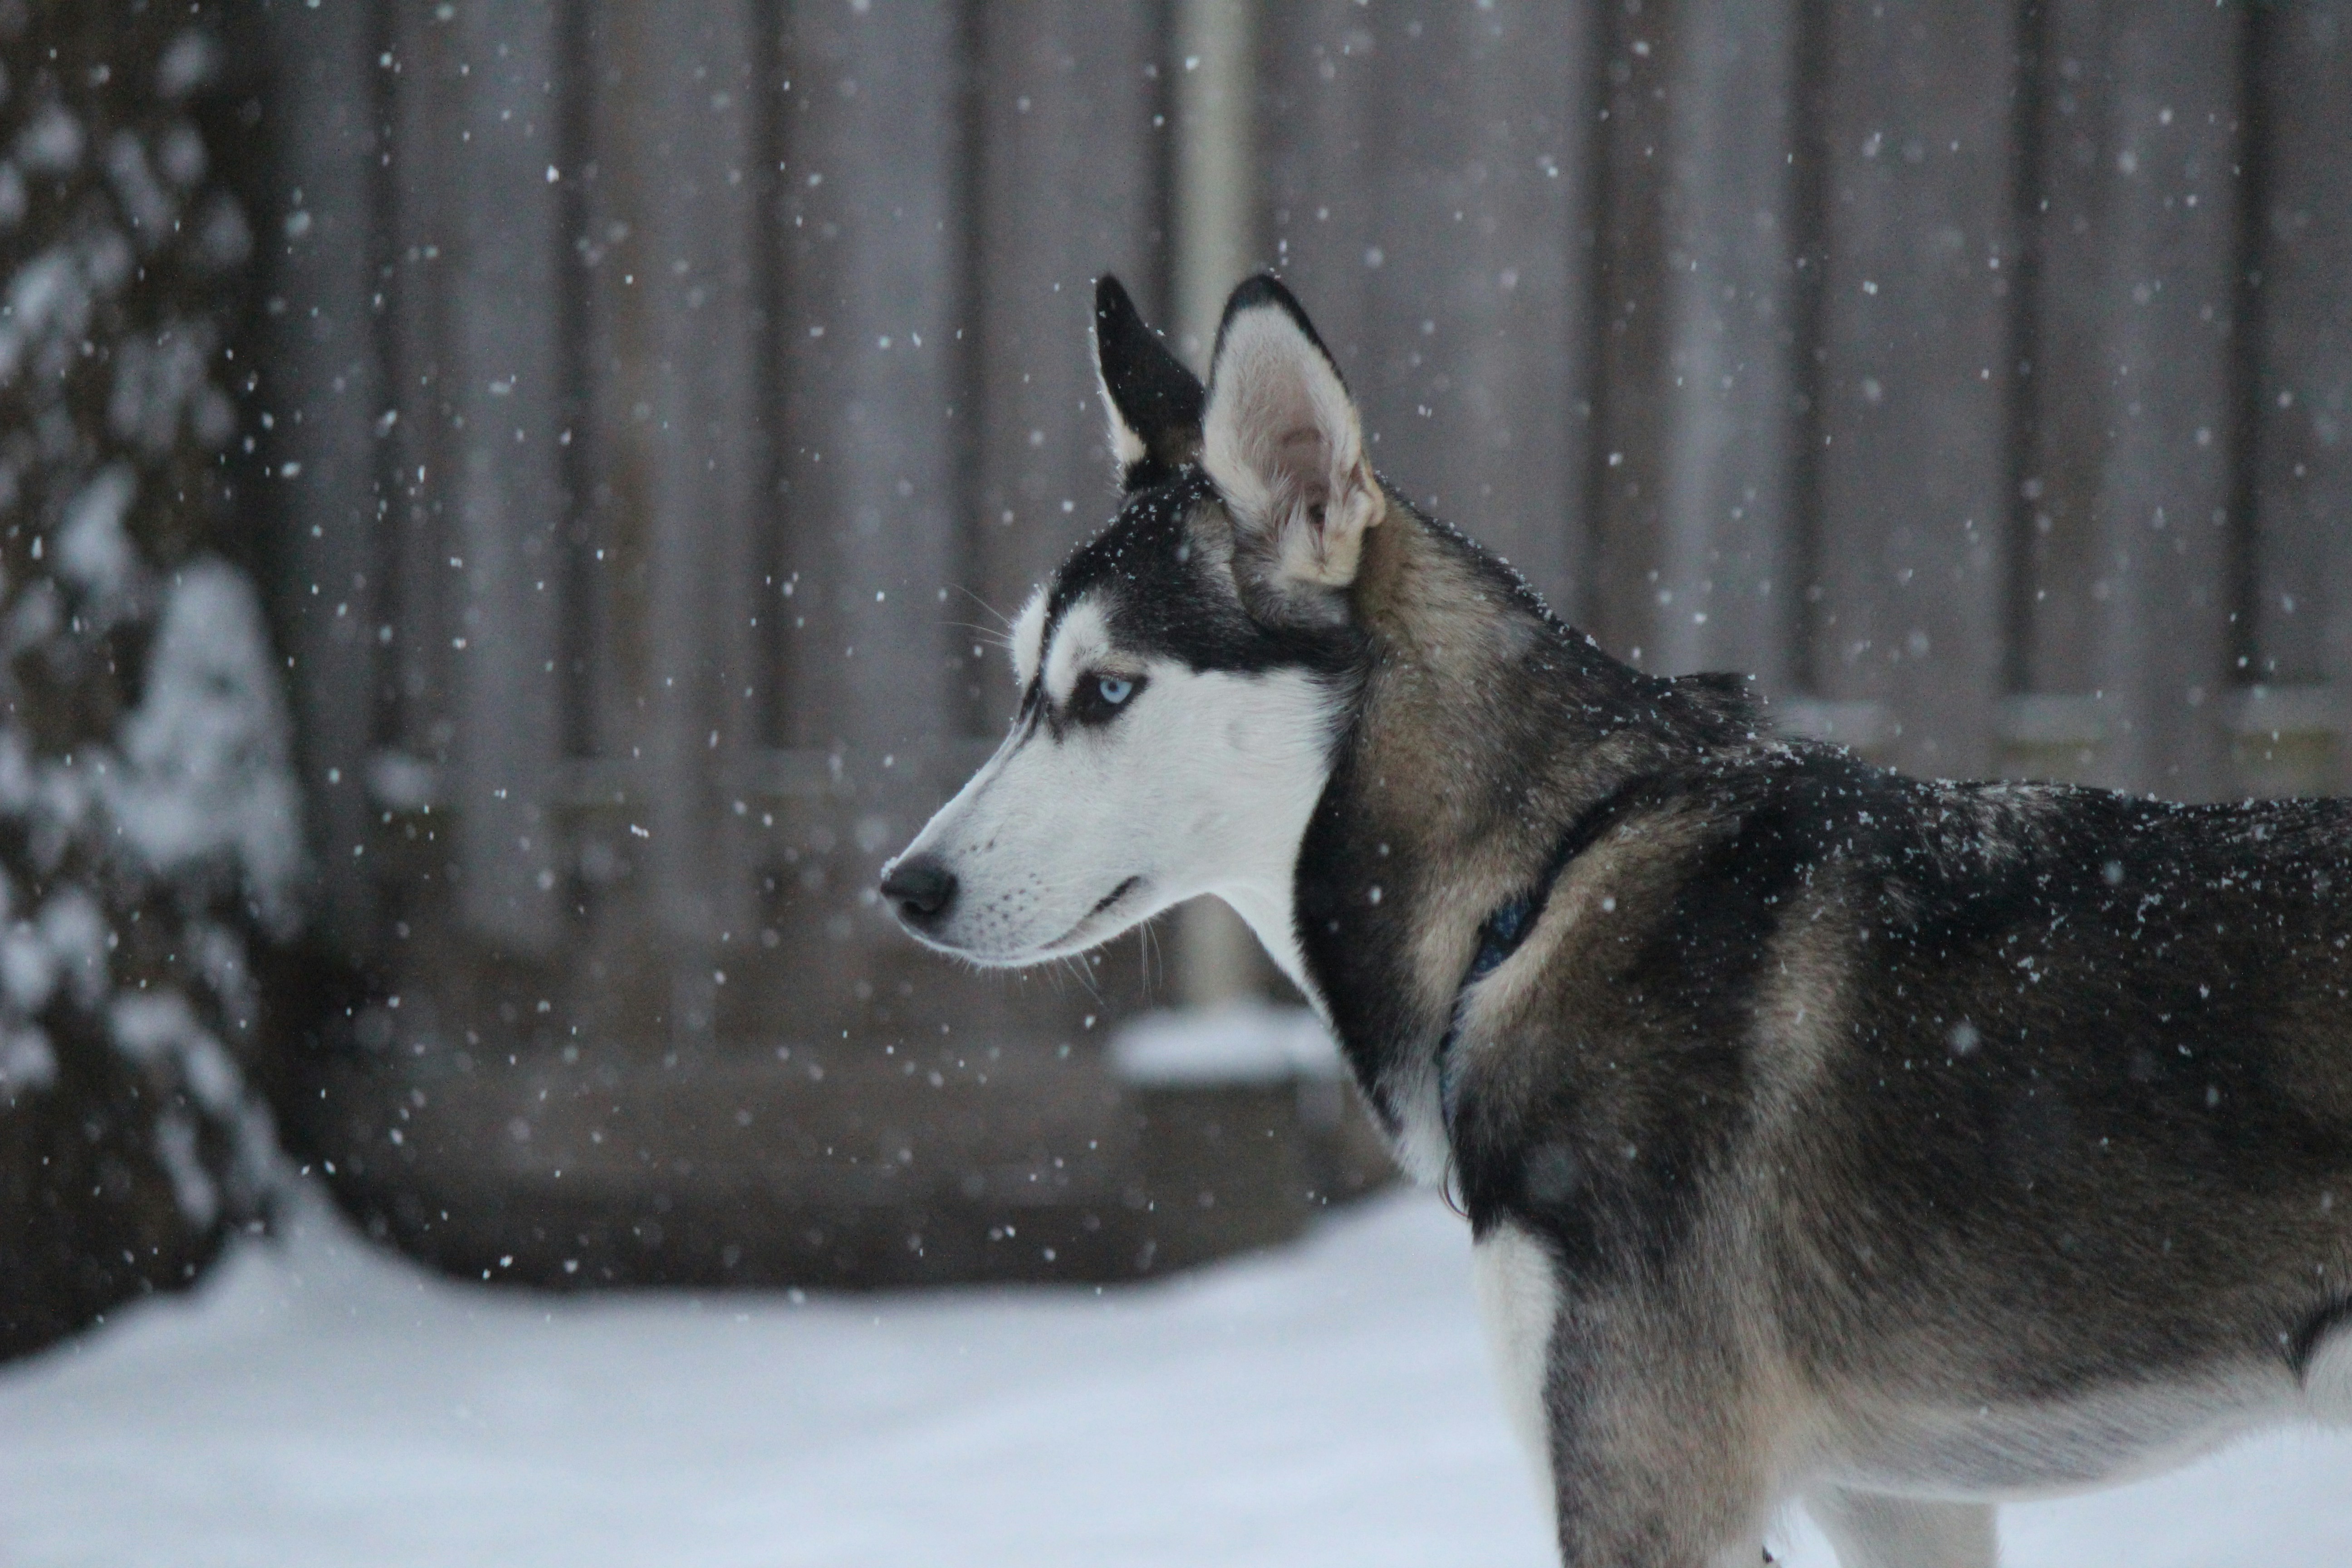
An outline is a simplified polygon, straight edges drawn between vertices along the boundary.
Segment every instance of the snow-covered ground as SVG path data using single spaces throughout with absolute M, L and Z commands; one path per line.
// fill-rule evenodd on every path
M 1426 1196 L 1405 1194 L 1330 1220 L 1302 1247 L 1143 1289 L 1006 1289 L 889 1297 L 650 1296 L 548 1299 L 443 1281 L 369 1247 L 310 1201 L 281 1243 L 248 1246 L 194 1300 L 145 1305 L 80 1343 L 0 1373 L 0 1563 L 16 1564 L 442 1565 L 1083 1565 L 1543 1563 L 1548 1557 L 1531 1487 L 1490 1396 L 1467 1286 L 1467 1244 L 1459 1223 Z M 2191 1470 L 2126 1489 L 2008 1510 L 2003 1528 L 2011 1568 L 2116 1563 L 2148 1568 L 2336 1568 L 2352 1558 L 2352 1437 L 2302 1433 L 2251 1443 Z M 1780 1543 L 1808 1568 L 1831 1561 L 1800 1516 Z

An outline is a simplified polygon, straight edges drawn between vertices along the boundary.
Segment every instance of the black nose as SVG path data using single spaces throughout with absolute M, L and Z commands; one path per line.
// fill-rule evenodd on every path
M 879 888 L 882 895 L 895 903 L 902 919 L 912 925 L 926 926 L 935 923 L 952 903 L 958 889 L 957 879 L 940 859 L 928 854 L 901 859 L 888 868 Z

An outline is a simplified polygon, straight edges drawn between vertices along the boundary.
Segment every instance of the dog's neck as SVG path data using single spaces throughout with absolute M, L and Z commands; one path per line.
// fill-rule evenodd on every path
M 1748 738 L 1754 725 L 1743 701 L 1713 686 L 1649 677 L 1619 661 L 1553 616 L 1534 591 L 1506 564 L 1462 534 L 1423 517 L 1392 495 L 1386 521 L 1370 536 L 1350 608 L 1365 641 L 1362 687 L 1349 737 L 1359 763 L 1376 763 L 1389 784 L 1382 795 L 1413 815 L 1422 841 L 1475 860 L 1499 851 L 1505 874 L 1524 874 L 1543 858 L 1564 824 L 1632 778 L 1706 749 Z
M 1369 534 L 1350 608 L 1365 641 L 1357 692 L 1341 736 L 1331 777 L 1302 843 L 1295 887 L 1302 962 L 1360 1077 L 1418 1175 L 1444 1165 L 1434 1056 L 1484 921 L 1538 880 L 1570 824 L 1632 780 L 1745 735 L 1739 702 L 1717 690 L 1648 677 L 1620 663 L 1549 615 L 1538 597 L 1502 563 L 1454 531 L 1424 519 L 1392 493 L 1386 519 Z

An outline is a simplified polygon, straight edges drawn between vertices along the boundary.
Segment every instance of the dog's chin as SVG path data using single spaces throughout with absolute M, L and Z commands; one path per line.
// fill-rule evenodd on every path
M 1000 949 L 967 945 L 949 936 L 926 932 L 900 920 L 901 926 L 924 945 L 980 967 L 1015 969 L 1076 956 L 1119 935 L 1157 910 L 1145 898 L 1146 880 L 1138 875 L 1122 881 L 1063 933 L 1048 941 L 1021 944 Z

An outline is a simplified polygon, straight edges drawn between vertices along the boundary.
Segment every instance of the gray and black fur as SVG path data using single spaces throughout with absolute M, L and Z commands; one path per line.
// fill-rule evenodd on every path
M 1990 1563 L 1990 1500 L 2103 1480 L 2172 1461 L 2268 1419 L 2352 1412 L 2352 806 L 2333 800 L 2181 807 L 2083 787 L 1925 782 L 1874 768 L 1832 746 L 1778 736 L 1737 678 L 1644 676 L 1561 623 L 1507 566 L 1390 489 L 1350 583 L 1324 594 L 1269 587 L 1254 542 L 1201 466 L 1202 392 L 1106 279 L 1097 317 L 1107 395 L 1142 443 L 1118 520 L 1069 559 L 1050 587 L 1048 617 L 1090 592 L 1108 603 L 1116 637 L 1194 670 L 1306 670 L 1329 697 L 1328 773 L 1296 854 L 1291 908 L 1299 975 L 1407 1160 L 1451 1183 L 1485 1250 L 1518 1258 L 1501 1311 L 1539 1324 L 1528 1365 L 1564 1563 L 1686 1567 L 1754 1562 L 1764 1521 L 1787 1497 L 1810 1496 L 1850 1565 Z M 1259 278 L 1227 310 L 1283 310 L 1321 353 L 1295 300 Z

